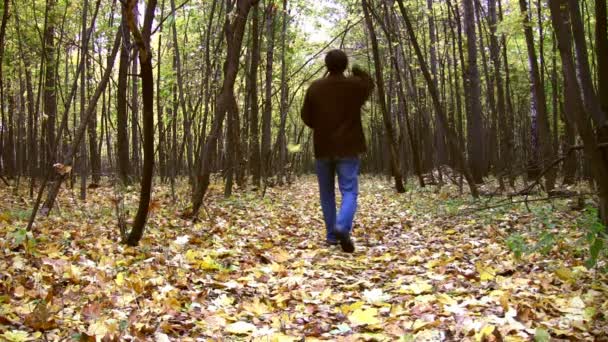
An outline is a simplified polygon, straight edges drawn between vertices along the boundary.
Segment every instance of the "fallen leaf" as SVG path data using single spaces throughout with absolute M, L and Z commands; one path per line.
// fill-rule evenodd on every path
M 257 330 L 256 329 L 256 325 L 246 322 L 242 321 L 238 321 L 229 325 L 226 327 L 226 331 L 233 334 L 247 334 L 252 333 Z
M 380 323 L 380 321 L 377 317 L 378 311 L 376 308 L 370 308 L 368 309 L 359 309 L 355 310 L 352 314 L 348 316 L 349 321 L 354 325 L 374 325 Z

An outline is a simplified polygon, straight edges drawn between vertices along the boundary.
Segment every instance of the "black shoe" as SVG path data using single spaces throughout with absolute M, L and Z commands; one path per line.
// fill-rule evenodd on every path
M 341 247 L 343 251 L 349 253 L 353 253 L 355 248 L 350 236 L 350 232 L 349 231 L 343 232 L 345 231 L 336 230 L 335 233 L 340 243 Z
M 331 240 L 327 239 L 326 241 L 326 245 L 329 246 L 335 246 L 339 244 L 340 243 L 336 240 Z

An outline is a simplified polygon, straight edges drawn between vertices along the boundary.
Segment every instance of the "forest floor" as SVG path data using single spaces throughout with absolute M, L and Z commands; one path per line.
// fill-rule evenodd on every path
M 571 209 L 575 201 L 532 202 L 529 212 L 523 204 L 469 213 L 470 201 L 453 186 L 417 188 L 399 196 L 385 179 L 365 177 L 361 180 L 360 203 L 354 230 L 355 254 L 345 254 L 337 247 L 326 247 L 315 178 L 301 177 L 292 186 L 269 188 L 264 198 L 255 192 L 239 191 L 230 199 L 223 199 L 221 185 L 213 184 L 199 223 L 193 223 L 179 218 L 189 198 L 187 186 L 178 187 L 178 203 L 173 202 L 168 186 L 157 186 L 148 227 L 138 248 L 122 246 L 115 211 L 115 188 L 108 186 L 89 190 L 87 203 L 79 201 L 75 192 L 62 191 L 58 209 L 50 217 L 38 220 L 32 236 L 23 230 L 32 204 L 26 193 L 0 188 L 0 340 L 17 341 L 40 340 L 128 340 L 132 338 L 161 341 L 220 340 L 290 341 L 315 340 L 487 341 L 608 340 L 608 278 L 605 270 L 587 270 L 583 265 L 589 254 L 585 226 L 593 220 L 585 211 Z M 137 198 L 136 185 L 125 196 L 128 218 L 134 215 Z M 606 267 L 605 258 L 599 260 L 599 267 Z

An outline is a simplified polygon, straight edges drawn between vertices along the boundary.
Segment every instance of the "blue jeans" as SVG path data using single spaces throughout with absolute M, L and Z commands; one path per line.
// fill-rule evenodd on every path
M 336 241 L 335 230 L 351 232 L 353 221 L 357 207 L 358 187 L 358 174 L 360 163 L 359 158 L 333 158 L 329 159 L 316 159 L 316 171 L 319 184 L 320 198 L 326 229 L 326 237 L 328 241 Z M 338 178 L 338 182 L 342 197 L 342 201 L 340 209 L 336 214 L 335 183 L 335 176 L 337 172 Z

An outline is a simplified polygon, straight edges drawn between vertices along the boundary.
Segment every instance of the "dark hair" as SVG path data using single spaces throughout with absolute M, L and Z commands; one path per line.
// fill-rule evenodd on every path
M 348 57 L 342 50 L 336 49 L 328 52 L 325 58 L 325 63 L 328 70 L 331 74 L 343 73 L 346 69 L 348 65 Z

